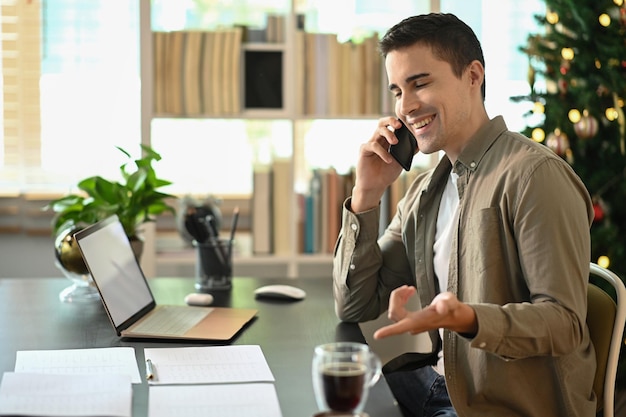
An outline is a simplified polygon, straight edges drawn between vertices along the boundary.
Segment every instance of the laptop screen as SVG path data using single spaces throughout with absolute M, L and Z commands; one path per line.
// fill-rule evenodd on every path
M 84 259 L 99 289 L 101 296 L 110 316 L 111 320 L 116 328 L 153 302 L 153 298 L 147 283 L 133 252 L 129 241 L 116 215 L 77 232 L 75 236 Z

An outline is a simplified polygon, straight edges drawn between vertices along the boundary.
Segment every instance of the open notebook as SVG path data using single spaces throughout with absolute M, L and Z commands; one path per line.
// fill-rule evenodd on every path
M 78 231 L 74 236 L 86 264 L 97 287 L 107 314 L 119 337 L 135 338 L 172 339 L 189 339 L 223 341 L 230 340 L 250 321 L 255 317 L 257 310 L 219 307 L 194 307 L 183 305 L 157 305 L 147 281 L 133 252 L 129 241 L 117 216 L 113 216 Z

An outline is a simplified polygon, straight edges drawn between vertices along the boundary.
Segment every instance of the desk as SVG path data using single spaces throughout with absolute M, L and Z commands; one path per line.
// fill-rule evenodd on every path
M 358 325 L 339 322 L 334 313 L 331 279 L 304 279 L 300 280 L 243 278 L 237 277 L 233 281 L 233 290 L 221 293 L 216 292 L 214 305 L 258 309 L 257 318 L 233 339 L 233 344 L 260 345 L 276 380 L 275 385 L 282 412 L 284 417 L 308 417 L 317 412 L 311 380 L 311 362 L 314 345 L 340 340 L 365 341 Z M 144 371 L 143 347 L 197 346 L 198 343 L 165 342 L 161 343 L 120 339 L 115 333 L 101 304 L 66 304 L 59 301 L 58 293 L 70 283 L 65 278 L 1 278 L 0 283 L 0 372 L 14 370 L 16 351 L 124 346 L 131 346 L 135 348 L 140 371 Z M 184 296 L 193 291 L 193 280 L 188 278 L 153 278 L 148 281 L 159 304 L 182 304 Z M 371 390 L 366 409 L 371 417 L 401 417 L 400 413 L 385 382 L 382 378 Z M 286 283 L 298 286 L 308 292 L 305 300 L 294 302 L 256 300 L 252 291 L 260 285 Z M 147 416 L 148 396 L 148 384 L 144 382 L 133 386 L 133 417 Z

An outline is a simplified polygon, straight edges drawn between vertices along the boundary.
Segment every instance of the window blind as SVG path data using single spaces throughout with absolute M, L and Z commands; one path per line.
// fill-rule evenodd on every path
M 0 4 L 1 9 L 2 43 L 1 47 L 3 82 L 3 122 L 2 129 L 3 157 L 0 174 L 0 183 L 17 184 L 24 181 L 24 172 L 30 168 L 39 168 L 41 161 L 40 151 L 41 143 L 40 100 L 39 83 L 41 72 L 41 3 L 37 0 L 2 0 Z

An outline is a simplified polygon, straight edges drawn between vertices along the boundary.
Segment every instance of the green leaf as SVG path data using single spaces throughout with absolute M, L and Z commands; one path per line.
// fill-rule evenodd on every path
M 152 165 L 152 161 L 159 161 L 162 157 L 151 148 L 142 144 L 141 149 L 144 154 L 142 158 L 134 160 L 134 166 L 128 161 L 119 167 L 122 179 L 120 182 L 112 181 L 100 176 L 90 176 L 78 182 L 77 186 L 85 195 L 71 194 L 52 201 L 42 209 L 55 211 L 55 215 L 53 219 L 53 231 L 55 235 L 69 225 L 86 225 L 91 224 L 115 214 L 119 217 L 126 233 L 130 237 L 135 236 L 137 227 L 142 223 L 155 220 L 155 216 L 167 212 L 175 214 L 175 208 L 168 204 L 168 200 L 176 199 L 176 196 L 157 191 L 157 189 L 172 184 L 169 180 L 158 178 Z M 130 160 L 131 156 L 126 150 L 116 147 Z

